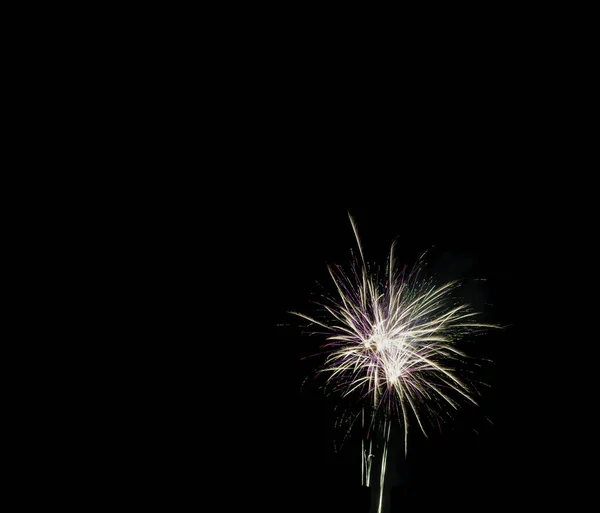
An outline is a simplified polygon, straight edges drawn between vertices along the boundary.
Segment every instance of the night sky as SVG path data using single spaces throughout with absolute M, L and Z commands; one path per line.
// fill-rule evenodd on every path
M 274 367 L 273 409 L 270 414 L 274 420 L 268 458 L 276 474 L 271 481 L 275 493 L 303 511 L 368 511 L 369 498 L 360 485 L 360 440 L 357 430 L 336 453 L 341 432 L 333 427 L 340 398 L 324 396 L 319 379 L 313 379 L 314 359 L 300 360 L 315 351 L 323 340 L 303 333 L 303 321 L 287 312 L 293 310 L 313 314 L 312 300 L 322 289 L 333 292 L 326 264 L 337 264 L 347 267 L 357 246 L 347 214 L 354 216 L 367 261 L 384 265 L 393 239 L 397 240 L 396 253 L 399 263 L 411 266 L 424 251 L 427 271 L 439 284 L 455 278 L 464 282 L 459 294 L 481 314 L 477 319 L 505 326 L 460 346 L 474 357 L 490 360 L 477 371 L 487 386 L 480 387 L 479 408 L 464 406 L 452 420 L 440 426 L 427 426 L 427 439 L 414 424 L 409 436 L 408 457 L 404 459 L 402 443 L 393 440 L 388 468 L 392 483 L 391 504 L 399 511 L 418 511 L 457 506 L 469 512 L 491 507 L 511 507 L 537 500 L 524 492 L 531 489 L 531 467 L 537 463 L 530 444 L 533 410 L 523 396 L 529 393 L 516 380 L 523 372 L 519 346 L 525 343 L 521 327 L 525 289 L 517 279 L 523 232 L 511 217 L 482 201 L 457 208 L 449 205 L 428 211 L 409 204 L 381 207 L 356 207 L 310 206 L 309 200 L 301 209 L 284 204 L 274 208 L 270 228 L 274 257 L 268 266 L 270 295 L 274 304 L 273 334 L 273 356 L 268 360 Z

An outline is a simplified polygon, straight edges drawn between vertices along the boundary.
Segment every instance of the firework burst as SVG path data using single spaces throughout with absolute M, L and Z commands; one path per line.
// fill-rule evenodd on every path
M 423 276 L 422 259 L 409 271 L 406 266 L 398 268 L 394 256 L 395 242 L 391 247 L 386 271 L 381 274 L 366 263 L 354 219 L 350 217 L 359 252 L 348 273 L 339 266 L 329 266 L 329 272 L 335 286 L 336 294 L 330 296 L 321 304 L 322 318 L 291 312 L 312 323 L 313 332 L 327 337 L 323 347 L 324 364 L 321 371 L 328 373 L 327 385 L 343 397 L 351 397 L 362 409 L 355 419 L 360 417 L 369 434 L 376 425 L 383 438 L 380 487 L 382 492 L 391 422 L 398 419 L 403 429 L 405 454 L 407 450 L 408 426 L 414 419 L 426 437 L 425 423 L 449 410 L 458 409 L 461 400 L 475 404 L 473 387 L 458 376 L 468 356 L 457 348 L 457 340 L 498 326 L 475 322 L 476 313 L 467 305 L 456 301 L 454 292 L 460 284 L 456 280 L 440 286 Z M 363 484 L 369 486 L 372 454 L 372 438 L 368 433 L 363 442 Z

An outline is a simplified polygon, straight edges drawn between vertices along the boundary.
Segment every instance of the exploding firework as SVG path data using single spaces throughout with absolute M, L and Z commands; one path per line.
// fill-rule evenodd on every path
M 381 508 L 388 444 L 392 422 L 399 421 L 404 433 L 404 446 L 406 454 L 409 426 L 414 420 L 426 437 L 425 425 L 450 410 L 458 409 L 462 400 L 475 404 L 473 386 L 458 376 L 468 356 L 457 348 L 457 340 L 498 326 L 474 322 L 476 314 L 468 305 L 457 302 L 454 292 L 460 284 L 456 281 L 440 285 L 423 276 L 422 259 L 411 269 L 397 267 L 394 254 L 395 242 L 391 247 L 386 271 L 381 274 L 367 264 L 354 219 L 349 217 L 360 254 L 353 260 L 349 273 L 339 266 L 329 266 L 329 272 L 337 291 L 320 304 L 322 316 L 311 316 L 296 312 L 291 312 L 310 322 L 314 333 L 326 336 L 326 343 L 322 346 L 324 361 L 321 371 L 327 373 L 327 386 L 341 396 L 353 399 L 354 404 L 360 405 L 360 411 L 351 423 L 360 418 L 365 436 L 362 443 L 362 483 L 370 487 L 373 451 L 373 431 L 382 434 L 379 512 Z

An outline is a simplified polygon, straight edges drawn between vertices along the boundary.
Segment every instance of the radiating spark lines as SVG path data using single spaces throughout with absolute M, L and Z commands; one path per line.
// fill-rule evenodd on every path
M 324 314 L 322 318 L 297 312 L 292 313 L 308 321 L 327 337 L 323 347 L 325 360 L 322 370 L 328 373 L 327 383 L 344 397 L 354 397 L 363 407 L 362 420 L 365 425 L 365 411 L 369 412 L 371 426 L 378 420 L 383 426 L 383 450 L 381 462 L 380 498 L 382 494 L 391 419 L 397 419 L 403 427 L 405 454 L 407 450 L 409 424 L 413 418 L 426 437 L 425 419 L 436 417 L 447 408 L 457 409 L 461 400 L 476 404 L 471 386 L 461 379 L 458 372 L 467 356 L 456 347 L 456 342 L 474 332 L 499 326 L 474 321 L 476 314 L 468 305 L 457 302 L 454 292 L 460 285 L 457 280 L 439 286 L 431 279 L 423 277 L 423 264 L 421 260 L 409 271 L 406 265 L 399 270 L 395 258 L 395 243 L 391 245 L 386 272 L 381 275 L 367 264 L 354 219 L 350 217 L 360 256 L 354 259 L 348 273 L 341 266 L 329 266 L 329 272 L 337 293 L 330 296 L 320 305 Z M 363 484 L 370 485 L 372 439 L 363 443 L 362 468 Z

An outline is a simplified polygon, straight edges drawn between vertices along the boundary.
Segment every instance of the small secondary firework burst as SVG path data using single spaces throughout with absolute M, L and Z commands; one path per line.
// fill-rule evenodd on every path
M 455 346 L 457 341 L 467 336 L 499 326 L 474 322 L 476 314 L 468 305 L 457 302 L 453 293 L 460 283 L 456 281 L 438 285 L 432 280 L 422 276 L 421 260 L 411 269 L 397 267 L 394 254 L 395 242 L 391 247 L 386 271 L 381 275 L 366 263 L 354 219 L 349 215 L 360 255 L 353 260 L 349 273 L 339 266 L 328 266 L 336 291 L 322 305 L 323 319 L 292 311 L 316 327 L 312 332 L 325 335 L 327 341 L 323 346 L 325 362 L 321 370 L 328 373 L 327 385 L 344 397 L 351 397 L 362 407 L 355 419 L 360 418 L 366 436 L 363 440 L 362 468 L 363 484 L 369 487 L 373 453 L 373 439 L 371 434 L 375 429 L 383 435 L 379 505 L 381 511 L 383 488 L 388 445 L 392 421 L 398 420 L 403 428 L 406 454 L 409 424 L 414 420 L 426 437 L 425 424 L 449 409 L 458 409 L 461 400 L 476 404 L 472 386 L 459 377 L 459 371 L 467 356 Z

